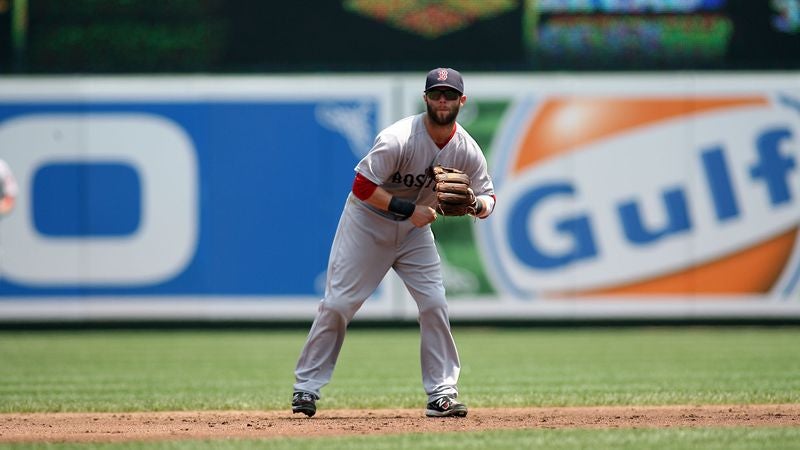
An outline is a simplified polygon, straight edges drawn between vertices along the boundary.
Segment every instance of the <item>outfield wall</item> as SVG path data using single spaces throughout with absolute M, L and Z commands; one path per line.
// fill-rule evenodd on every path
M 16 211 L 0 221 L 0 320 L 311 320 L 322 294 L 329 247 L 356 163 L 369 149 L 376 132 L 400 117 L 422 110 L 420 76 L 303 76 L 213 77 L 8 78 L 0 80 L 0 155 L 14 170 L 21 188 Z M 434 225 L 443 262 L 452 315 L 457 319 L 800 318 L 798 239 L 800 180 L 800 78 L 797 73 L 723 75 L 690 74 L 552 76 L 465 74 L 468 99 L 459 119 L 486 152 L 498 197 L 496 212 L 490 219 L 444 218 Z M 416 307 L 391 273 L 358 316 L 380 320 L 414 319 Z

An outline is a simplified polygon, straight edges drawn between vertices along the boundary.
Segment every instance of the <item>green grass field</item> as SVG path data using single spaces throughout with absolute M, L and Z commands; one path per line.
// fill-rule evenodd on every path
M 800 403 L 800 328 L 639 328 L 605 329 L 490 329 L 455 327 L 454 331 L 462 358 L 461 397 L 470 407 L 529 406 Z M 95 411 L 149 411 L 213 409 L 259 410 L 288 409 L 294 365 L 307 331 L 264 331 L 168 331 L 0 332 L 0 412 Z M 524 430 L 448 436 L 443 444 L 441 436 L 418 435 L 378 436 L 326 439 L 325 448 L 450 448 L 457 441 L 462 448 L 614 448 L 800 448 L 800 428 L 709 429 L 607 430 Z M 421 386 L 418 356 L 419 339 L 416 329 L 374 330 L 354 329 L 349 333 L 333 381 L 324 391 L 318 408 L 422 408 L 425 398 Z M 242 441 L 171 443 L 8 445 L 1 448 L 315 448 L 319 440 L 283 439 L 265 442 Z

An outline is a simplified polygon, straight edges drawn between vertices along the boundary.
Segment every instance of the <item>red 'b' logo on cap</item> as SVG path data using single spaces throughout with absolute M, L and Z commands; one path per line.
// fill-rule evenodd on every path
M 438 80 L 441 81 L 446 80 L 448 76 L 448 74 L 447 70 L 446 70 L 442 69 L 444 70 L 439 70 L 438 75 Z

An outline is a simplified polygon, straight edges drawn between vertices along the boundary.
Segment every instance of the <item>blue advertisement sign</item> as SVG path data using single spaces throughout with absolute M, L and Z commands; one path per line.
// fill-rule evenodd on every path
M 32 102 L 0 100 L 0 156 L 12 167 L 20 188 L 16 210 L 0 222 L 0 300 L 6 297 L 108 296 L 321 296 L 329 249 L 342 206 L 353 182 L 353 167 L 368 150 L 378 129 L 378 99 L 327 98 L 316 100 L 277 100 L 261 99 L 149 101 L 68 101 Z

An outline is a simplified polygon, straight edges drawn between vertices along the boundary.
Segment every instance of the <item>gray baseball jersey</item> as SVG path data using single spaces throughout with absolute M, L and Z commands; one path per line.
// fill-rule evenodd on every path
M 475 195 L 494 195 L 493 186 L 487 170 L 486 160 L 479 146 L 469 134 L 458 124 L 451 140 L 440 150 L 432 140 L 425 127 L 423 113 L 400 120 L 382 131 L 376 139 L 371 152 L 355 167 L 358 172 L 393 195 L 423 205 L 435 207 L 435 194 L 432 188 L 433 182 L 429 168 L 438 164 L 459 169 L 469 175 Z
M 313 393 L 320 398 L 320 389 L 330 381 L 343 341 L 348 324 L 363 303 L 375 290 L 391 267 L 402 279 L 418 307 L 421 338 L 421 365 L 423 386 L 430 401 L 447 394 L 456 398 L 460 364 L 459 357 L 451 332 L 439 257 L 430 225 L 419 228 L 390 212 L 379 210 L 358 199 L 351 192 L 344 208 L 331 249 L 325 294 L 296 367 L 294 390 Z M 426 130 L 423 113 L 400 120 L 379 133 L 371 150 L 356 166 L 356 171 L 393 195 L 421 205 L 436 206 L 430 167 L 437 164 L 461 169 L 469 175 L 476 195 L 494 196 L 494 192 L 485 157 L 474 139 L 458 123 L 452 138 L 442 149 L 438 148 Z

